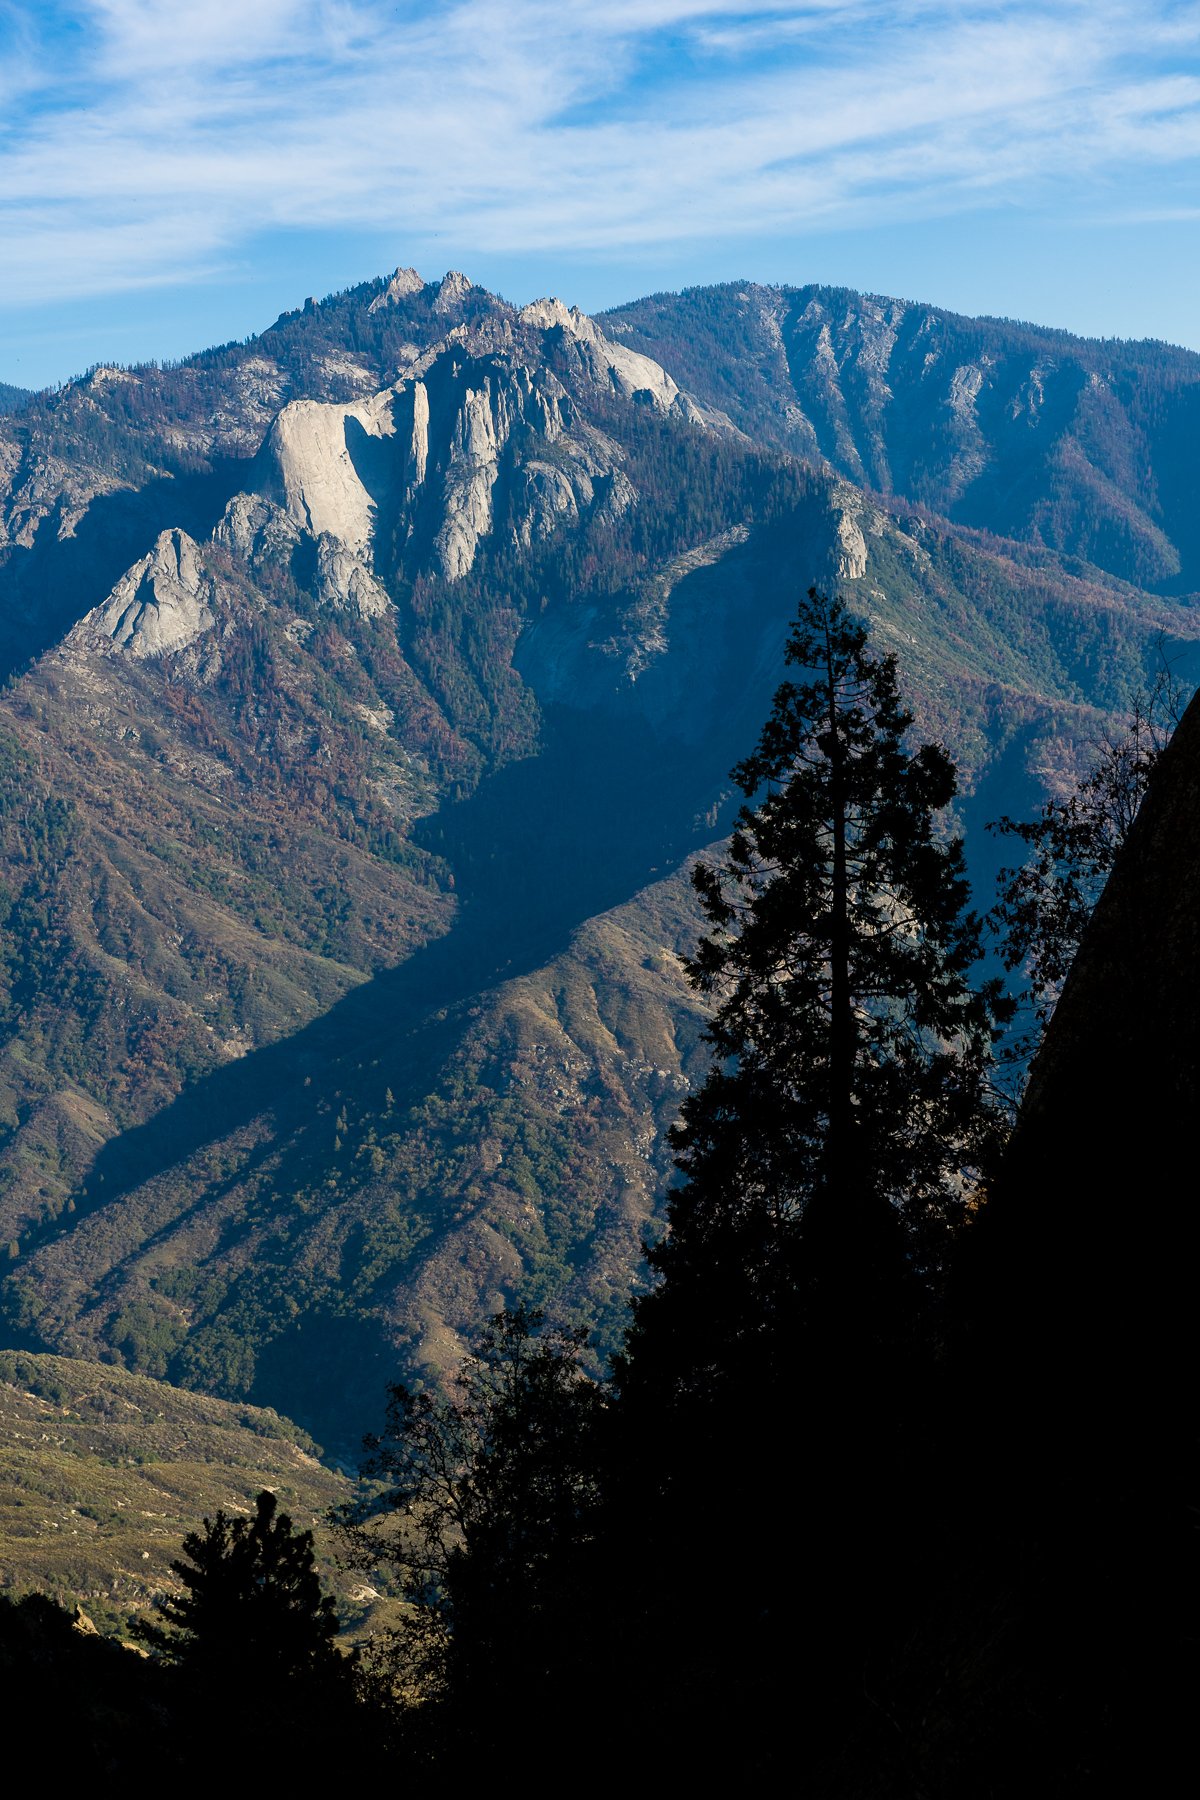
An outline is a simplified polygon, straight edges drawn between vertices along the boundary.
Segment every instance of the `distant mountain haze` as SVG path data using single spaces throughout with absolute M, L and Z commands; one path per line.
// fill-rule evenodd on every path
M 734 285 L 652 297 L 593 320 L 553 299 L 516 310 L 453 272 L 435 283 L 402 269 L 174 367 L 103 368 L 0 417 L 0 1028 L 0 1245 L 8 1245 L 4 1334 L 23 1350 L 111 1359 L 138 1374 L 288 1412 L 326 1444 L 351 1452 L 397 1371 L 436 1377 L 484 1314 L 522 1298 L 615 1339 L 671 1174 L 665 1131 L 705 1062 L 702 1009 L 679 965 L 699 930 L 685 864 L 729 829 L 732 764 L 750 748 L 771 700 L 797 595 L 811 584 L 840 587 L 898 661 L 921 730 L 943 739 L 960 765 L 967 828 L 1053 791 L 1166 655 L 1190 685 L 1200 669 L 1200 544 L 1193 519 L 1200 357 L 1158 344 L 1103 344 L 842 291 Z

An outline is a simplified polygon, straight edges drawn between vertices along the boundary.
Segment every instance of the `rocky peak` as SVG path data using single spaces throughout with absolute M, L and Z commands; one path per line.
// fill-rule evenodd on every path
M 503 523 L 517 544 L 528 545 L 598 509 L 614 519 L 638 502 L 617 442 L 586 418 L 592 391 L 646 406 L 707 429 L 734 430 L 727 418 L 694 402 L 653 358 L 608 339 L 598 325 L 579 309 L 547 297 L 517 312 L 499 302 L 474 317 L 448 319 L 444 337 L 402 356 L 398 379 L 372 395 L 346 400 L 294 399 L 275 414 L 257 466 L 257 493 L 234 501 L 214 535 L 249 566 L 289 557 L 302 536 L 340 548 L 325 554 L 320 582 L 323 598 L 370 613 L 384 609 L 397 558 L 408 568 L 431 567 L 451 581 L 473 568 L 479 544 Z M 378 311 L 426 288 L 416 270 L 400 268 L 370 303 Z M 451 270 L 436 288 L 435 312 L 454 313 L 474 290 L 464 275 Z
M 204 566 L 201 549 L 187 533 L 177 528 L 161 532 L 149 554 L 133 565 L 112 590 L 108 598 L 83 619 L 68 638 L 95 650 L 122 651 L 143 660 L 181 649 L 212 629 L 214 621 L 215 582 Z
M 457 310 L 471 291 L 473 285 L 461 271 L 452 270 L 447 272 L 439 285 L 437 297 L 434 302 L 434 311 L 439 314 Z
M 518 317 L 522 322 L 543 330 L 558 327 L 580 336 L 592 322 L 578 307 L 569 307 L 556 296 L 547 296 L 529 303 L 519 310 Z
M 213 541 L 253 571 L 264 564 L 287 563 L 302 535 L 296 524 L 280 506 L 262 496 L 243 493 L 233 496 L 213 533 Z
M 94 388 L 101 388 L 109 384 L 125 382 L 137 385 L 137 378 L 133 373 L 110 365 L 99 365 L 83 378 L 82 384 Z
M 518 316 L 523 323 L 544 331 L 559 330 L 569 335 L 583 351 L 593 379 L 608 383 L 624 398 L 648 398 L 661 412 L 671 411 L 681 399 L 680 391 L 671 376 L 651 358 L 608 339 L 595 322 L 577 307 L 568 308 L 556 296 L 536 301 L 522 309 Z
M 414 357 L 394 386 L 349 405 L 297 400 L 282 409 L 269 433 L 264 455 L 265 491 L 299 531 L 340 544 L 366 576 L 388 575 L 389 556 L 417 557 L 452 581 L 472 569 L 479 543 L 496 529 L 496 487 L 518 425 L 534 436 L 517 458 L 524 472 L 515 476 L 513 536 L 525 545 L 597 504 L 615 516 L 637 500 L 628 479 L 614 479 L 621 456 L 618 446 L 582 420 L 568 390 L 544 361 L 544 332 L 558 321 L 556 313 L 518 321 L 510 314 L 454 327 L 442 341 Z M 387 600 L 356 577 L 351 604 L 372 610 Z M 572 317 L 573 341 L 603 343 L 602 335 L 582 314 Z M 261 523 L 241 513 L 223 529 L 252 538 Z M 553 445 L 553 463 L 543 460 Z
M 385 289 L 370 302 L 367 311 L 372 314 L 400 304 L 405 298 L 423 290 L 426 284 L 418 272 L 410 267 L 399 267 L 388 281 Z

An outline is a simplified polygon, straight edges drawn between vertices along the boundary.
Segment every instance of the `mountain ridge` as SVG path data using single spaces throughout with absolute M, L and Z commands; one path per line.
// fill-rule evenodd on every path
M 601 315 L 604 324 L 648 353 L 666 354 L 710 403 L 730 398 L 731 368 L 742 371 L 746 393 L 730 414 L 779 446 L 826 461 L 840 473 L 881 493 L 897 492 L 958 521 L 1011 537 L 1031 536 L 1060 551 L 1080 554 L 1116 575 L 1157 586 L 1199 585 L 1200 554 L 1184 486 L 1164 493 L 1155 464 L 1190 442 L 1200 393 L 1200 355 L 1150 340 L 1111 342 L 983 318 L 967 319 L 936 307 L 816 285 L 796 288 L 729 284 L 634 302 Z M 903 408 L 888 384 L 903 363 L 905 401 Z
M 0 847 L 5 959 L 0 975 L 0 1240 L 11 1244 L 4 1317 L 21 1345 L 95 1355 L 210 1391 L 279 1405 L 325 1441 L 350 1450 L 396 1367 L 437 1380 L 483 1313 L 517 1297 L 599 1328 L 610 1349 L 671 1169 L 665 1134 L 684 1085 L 701 1070 L 704 1012 L 678 965 L 697 929 L 685 868 L 730 826 L 730 768 L 752 742 L 769 702 L 797 592 L 839 584 L 899 661 L 922 730 L 947 742 L 964 772 L 959 814 L 979 851 L 981 822 L 1068 784 L 1087 744 L 1151 675 L 1163 647 L 1200 671 L 1200 615 L 1193 598 L 1123 576 L 1120 537 L 1055 547 L 1016 506 L 1011 536 L 854 481 L 817 447 L 810 462 L 745 430 L 766 405 L 723 289 L 710 304 L 729 341 L 705 379 L 622 338 L 557 301 L 516 309 L 453 275 L 431 284 L 400 270 L 171 370 L 99 371 L 0 425 L 0 629 L 14 679 L 0 701 Z M 901 468 L 895 424 L 845 316 L 828 343 L 858 348 L 824 385 L 820 320 L 804 375 L 821 428 Z M 950 422 L 919 469 L 962 467 L 957 414 Z M 1093 495 L 1091 463 L 1070 493 Z

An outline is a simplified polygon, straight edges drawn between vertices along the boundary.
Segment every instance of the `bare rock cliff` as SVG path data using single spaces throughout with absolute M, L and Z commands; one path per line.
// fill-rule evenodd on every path
M 150 553 L 135 564 L 119 581 L 106 601 L 79 623 L 69 638 L 96 650 L 123 651 L 142 660 L 184 648 L 214 627 L 215 582 L 204 566 L 200 548 L 186 532 L 176 529 L 161 532 Z

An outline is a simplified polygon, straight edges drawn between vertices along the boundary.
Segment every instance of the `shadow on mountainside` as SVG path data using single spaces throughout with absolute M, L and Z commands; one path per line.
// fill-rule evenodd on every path
M 720 566 L 683 570 L 670 592 L 670 658 L 660 629 L 652 633 L 656 660 L 632 685 L 601 643 L 599 678 L 583 679 L 595 654 L 586 619 L 552 697 L 537 678 L 529 684 L 543 695 L 541 752 L 488 776 L 472 797 L 423 820 L 413 835 L 452 869 L 458 909 L 448 934 L 356 988 L 299 1032 L 198 1077 L 156 1116 L 105 1144 L 74 1192 L 72 1212 L 22 1241 L 20 1262 L 1 1291 L 8 1336 L 31 1347 L 79 1347 L 107 1335 L 112 1305 L 144 1291 L 137 1276 L 145 1254 L 159 1250 L 176 1266 L 169 1244 L 177 1231 L 220 1232 L 220 1251 L 243 1245 L 247 1291 L 273 1278 L 256 1260 L 260 1241 L 289 1239 L 297 1274 L 268 1343 L 234 1309 L 223 1341 L 232 1360 L 259 1361 L 252 1395 L 310 1423 L 324 1442 L 346 1445 L 348 1394 L 360 1393 L 363 1426 L 372 1423 L 381 1385 L 396 1368 L 385 1320 L 343 1305 L 333 1261 L 340 1222 L 319 1217 L 340 1204 L 327 1179 L 334 1115 L 377 1112 L 390 1088 L 386 1113 L 398 1121 L 427 1098 L 492 988 L 547 965 L 586 921 L 634 897 L 730 826 L 728 770 L 752 742 L 775 686 L 795 581 L 785 567 L 772 582 L 751 580 L 759 558 L 753 544 L 735 550 Z M 208 1362 L 187 1371 L 187 1385 L 242 1392 L 247 1370 Z M 317 1294 L 302 1238 L 323 1268 Z
M 231 496 L 247 485 L 248 462 L 227 458 L 202 475 L 156 478 L 137 490 L 126 488 L 94 497 L 68 537 L 59 537 L 60 518 L 58 508 L 41 521 L 32 545 L 11 547 L 0 568 L 9 596 L 0 629 L 0 681 L 6 680 L 56 645 L 78 621 L 105 599 L 122 575 L 151 549 L 159 532 L 179 527 L 198 540 L 209 536 Z
M 367 1065 L 385 1055 L 398 1110 L 423 1096 L 430 1076 L 462 1030 L 453 1010 L 472 996 L 544 965 L 565 948 L 574 929 L 670 871 L 716 831 L 696 815 L 704 813 L 732 755 L 723 735 L 703 752 L 665 742 L 643 722 L 560 712 L 547 719 L 547 746 L 539 757 L 508 767 L 486 781 L 472 799 L 433 815 L 418 835 L 453 866 L 460 906 L 452 930 L 396 967 L 365 981 L 301 1031 L 207 1074 L 146 1123 L 104 1146 L 88 1177 L 80 1213 L 107 1205 L 263 1113 L 272 1113 L 275 1140 L 310 1117 L 325 1087 L 341 1087 L 349 1064 Z
M 543 702 L 541 753 L 497 770 L 466 800 L 443 808 L 417 826 L 416 840 L 453 869 L 458 908 L 451 930 L 392 969 L 373 976 L 296 1034 L 204 1075 L 155 1117 L 110 1142 L 99 1154 L 77 1204 L 81 1213 L 106 1205 L 265 1112 L 272 1112 L 275 1141 L 310 1116 L 321 1087 L 339 1088 L 349 1063 L 368 1065 L 386 1055 L 397 1110 L 424 1096 L 436 1057 L 447 1054 L 461 1026 L 446 1015 L 471 997 L 550 962 L 584 921 L 626 901 L 728 827 L 731 811 L 718 818 L 716 803 L 729 792 L 728 770 L 752 742 L 779 676 L 782 643 L 794 582 L 777 574 L 774 582 L 749 582 L 742 563 L 756 571 L 763 551 L 752 545 L 734 552 L 720 570 L 699 567 L 680 578 L 672 597 L 672 630 L 692 678 L 677 695 L 678 678 L 665 669 L 642 676 L 636 705 L 629 690 L 593 693 L 583 706 Z M 675 734 L 674 717 L 691 728 L 688 741 Z M 699 732 L 691 715 L 697 706 L 705 708 Z

